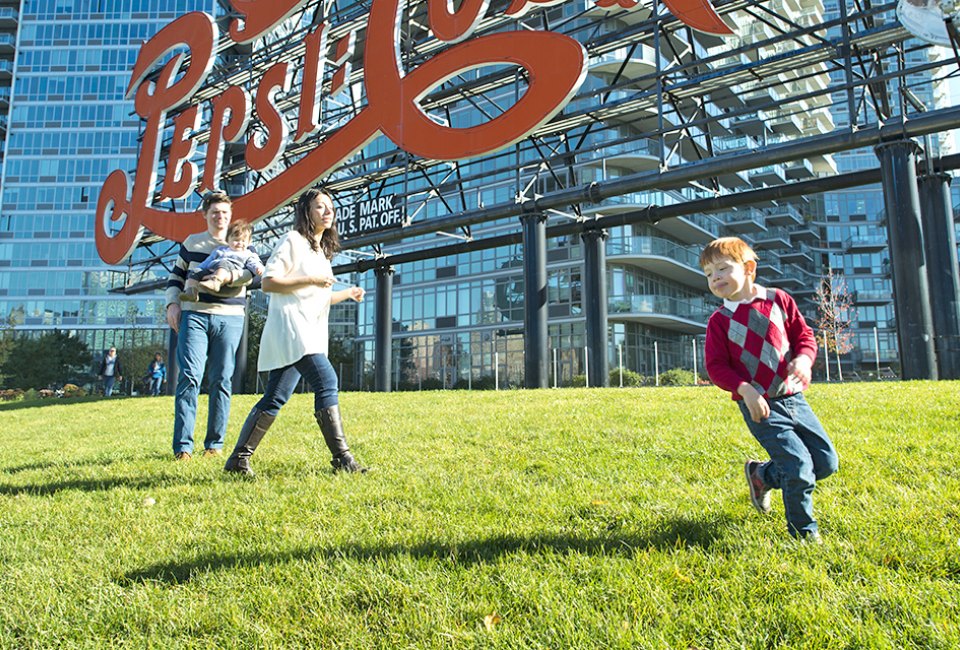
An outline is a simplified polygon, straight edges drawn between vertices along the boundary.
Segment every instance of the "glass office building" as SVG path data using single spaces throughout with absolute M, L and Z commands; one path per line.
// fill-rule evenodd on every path
M 715 156 L 753 152 L 851 125 L 844 98 L 828 90 L 845 80 L 834 55 L 816 55 L 829 31 L 816 29 L 837 15 L 835 0 L 778 0 L 744 3 L 737 36 L 721 39 L 670 24 L 669 17 L 651 17 L 650 8 L 600 10 L 592 0 L 569 0 L 525 17 L 531 30 L 550 25 L 584 44 L 589 57 L 586 81 L 554 123 L 570 124 L 496 153 L 452 164 L 413 159 L 381 136 L 328 179 L 341 203 L 387 193 L 403 198 L 407 217 L 419 222 L 647 171 L 678 169 Z M 167 333 L 161 292 L 124 295 L 110 289 L 162 280 L 176 246 L 153 241 L 139 248 L 127 266 L 106 267 L 94 246 L 94 210 L 100 186 L 109 171 L 134 168 L 142 122 L 122 96 L 141 42 L 189 10 L 222 14 L 225 3 L 214 0 L 37 0 L 23 5 L 0 0 L 0 116 L 4 138 L 0 228 L 0 315 L 24 333 L 61 329 L 77 333 L 93 349 L 165 346 Z M 705 322 L 715 305 L 696 263 L 701 246 L 716 236 L 730 234 L 746 238 L 760 254 L 760 282 L 792 291 L 811 320 L 813 291 L 826 267 L 843 271 L 857 299 L 857 336 L 850 364 L 875 363 L 873 327 L 877 327 L 883 365 L 896 364 L 896 337 L 879 186 L 765 201 L 647 223 L 638 222 L 611 228 L 605 241 L 609 339 L 608 362 L 648 376 L 673 368 L 701 368 Z M 502 385 L 522 385 L 524 368 L 523 245 L 518 243 L 396 265 L 392 298 L 392 384 L 399 388 L 470 386 L 496 377 Z M 874 152 L 860 150 L 718 173 L 677 186 L 639 191 L 549 212 L 548 226 L 750 191 L 878 165 Z M 583 244 L 577 233 L 547 239 L 547 292 L 551 383 L 567 384 L 586 369 Z M 518 91 L 492 73 L 470 72 L 459 77 L 471 94 L 441 93 L 431 118 L 451 125 L 477 124 L 515 100 Z M 332 316 L 340 338 L 353 338 L 357 363 L 343 380 L 347 386 L 370 385 L 376 345 L 375 277 L 367 272 L 357 277 L 371 296 L 355 311 L 339 307 Z M 383 254 L 414 252 L 465 238 L 461 231 L 412 237 L 383 247 Z M 933 108 L 943 99 L 933 70 L 910 86 L 918 101 Z M 518 219 L 512 218 L 476 225 L 467 235 L 475 240 L 518 232 Z M 329 97 L 322 114 L 346 121 L 362 104 L 355 98 Z M 366 9 L 344 2 L 330 29 L 363 23 Z M 864 50 L 887 38 L 894 48 L 903 35 L 883 33 L 889 7 L 877 29 L 861 37 Z M 282 54 L 303 25 L 287 25 L 268 45 Z M 904 56 L 913 64 L 937 54 L 932 48 L 907 48 Z M 247 180 L 227 173 L 226 189 L 242 194 Z M 258 231 L 264 253 L 279 231 L 271 226 Z M 410 26 L 409 43 L 425 43 L 430 35 Z M 856 125 L 875 122 L 877 114 L 852 116 Z M 431 50 L 403 54 L 421 62 Z M 365 45 L 358 40 L 355 66 Z M 490 29 L 517 29 L 506 22 Z
M 161 349 L 166 346 L 162 295 L 152 294 L 126 296 L 110 290 L 141 279 L 131 266 L 106 267 L 99 257 L 94 244 L 94 213 L 99 189 L 110 170 L 134 168 L 142 123 L 123 96 L 141 43 L 179 16 L 191 10 L 218 11 L 217 0 L 35 0 L 0 3 L 0 125 L 3 137 L 2 194 L 0 198 L 0 316 L 23 334 L 59 329 L 77 334 L 95 353 L 114 345 L 121 349 L 150 345 Z M 131 264 L 155 253 L 139 249 Z

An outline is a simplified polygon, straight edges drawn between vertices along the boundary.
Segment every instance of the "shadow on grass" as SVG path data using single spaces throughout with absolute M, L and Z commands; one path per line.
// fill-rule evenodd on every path
M 0 412 L 27 409 L 41 408 L 45 407 L 104 402 L 115 402 L 121 400 L 138 399 L 120 395 L 107 398 L 101 395 L 89 395 L 82 397 L 59 398 L 55 397 L 26 401 L 21 400 L 19 401 L 0 403 Z
M 140 489 L 173 486 L 207 484 L 217 480 L 217 477 L 198 477 L 194 479 L 190 479 L 174 474 L 144 477 L 140 476 L 133 477 L 125 476 L 102 478 L 80 478 L 49 482 L 41 484 L 13 485 L 0 483 L 0 496 L 51 496 L 66 491 L 95 492 L 124 488 L 129 489 Z
M 0 473 L 11 475 L 32 471 L 43 471 L 53 469 L 61 470 L 85 467 L 104 467 L 123 462 L 136 462 L 168 459 L 173 457 L 168 453 L 158 452 L 140 455 L 128 455 L 117 457 L 107 457 L 60 461 L 42 461 L 9 467 L 0 469 Z
M 658 529 L 642 534 L 612 534 L 608 536 L 586 537 L 569 534 L 521 536 L 503 535 L 460 542 L 428 541 L 418 544 L 370 545 L 354 544 L 332 547 L 317 547 L 278 553 L 263 553 L 255 551 L 233 554 L 207 554 L 188 561 L 160 563 L 127 574 L 118 581 L 126 585 L 149 581 L 158 581 L 174 585 L 186 583 L 201 574 L 238 567 L 285 564 L 302 561 L 334 561 L 348 559 L 364 561 L 403 556 L 431 559 L 463 565 L 491 562 L 503 556 L 521 552 L 533 555 L 545 553 L 574 553 L 601 556 L 631 557 L 645 550 L 664 550 L 693 547 L 709 548 L 720 536 L 720 532 L 732 520 L 728 517 L 716 517 L 708 519 L 677 518 L 662 521 Z

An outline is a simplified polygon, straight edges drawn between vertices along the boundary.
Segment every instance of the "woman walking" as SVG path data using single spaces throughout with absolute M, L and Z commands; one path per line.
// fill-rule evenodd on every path
M 236 446 L 226 463 L 225 471 L 254 476 L 249 460 L 282 407 L 290 398 L 302 375 L 315 393 L 314 407 L 316 420 L 332 456 L 331 463 L 335 471 L 361 472 L 367 471 L 354 460 L 345 440 L 338 403 L 338 380 L 328 357 L 328 323 L 330 306 L 348 299 L 363 301 L 364 289 L 356 286 L 339 291 L 331 291 L 334 280 L 330 261 L 340 248 L 335 222 L 332 198 L 320 189 L 309 189 L 295 203 L 294 229 L 282 237 L 267 263 L 262 279 L 262 290 L 271 294 L 266 321 L 260 343 L 258 370 L 269 373 L 264 395 L 253 408 L 242 427 Z

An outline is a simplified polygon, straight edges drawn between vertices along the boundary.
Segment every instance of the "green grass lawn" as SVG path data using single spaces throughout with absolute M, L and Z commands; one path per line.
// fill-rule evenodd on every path
M 251 482 L 222 475 L 222 458 L 173 463 L 170 451 L 173 398 L 140 398 L 0 406 L 0 648 L 136 647 L 495 648 L 959 648 L 960 627 L 960 382 L 843 384 L 813 386 L 807 396 L 838 447 L 841 471 L 816 489 L 815 504 L 825 544 L 818 548 L 791 541 L 786 532 L 781 503 L 765 518 L 750 507 L 742 472 L 743 460 L 761 454 L 732 403 L 716 388 L 574 389 L 500 392 L 348 393 L 340 396 L 348 439 L 358 459 L 377 468 L 367 476 L 334 475 L 312 416 L 312 396 L 298 395 L 287 405 L 252 461 L 259 477 Z M 227 444 L 231 446 L 255 396 L 235 397 Z

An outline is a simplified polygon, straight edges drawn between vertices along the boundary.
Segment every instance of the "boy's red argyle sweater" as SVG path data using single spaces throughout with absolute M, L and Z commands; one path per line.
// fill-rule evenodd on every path
M 769 289 L 756 285 L 757 295 L 751 302 L 737 303 L 726 301 L 708 320 L 705 353 L 707 370 L 711 379 L 718 387 L 731 393 L 734 400 L 742 400 L 737 390 L 744 381 L 750 383 L 767 399 L 801 392 L 805 387 L 792 380 L 787 382 L 787 368 L 791 360 L 802 353 L 816 360 L 817 346 L 813 332 L 800 313 L 793 298 L 781 290 Z

